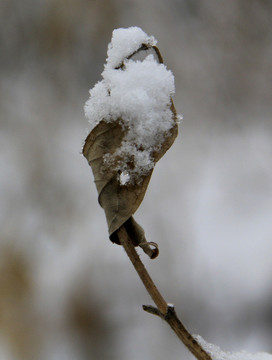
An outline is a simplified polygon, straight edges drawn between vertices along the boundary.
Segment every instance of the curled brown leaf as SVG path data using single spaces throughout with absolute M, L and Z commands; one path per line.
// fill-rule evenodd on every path
M 117 162 L 125 159 L 115 158 L 111 164 L 105 162 L 105 157 L 114 154 L 120 147 L 126 135 L 127 130 L 123 125 L 122 117 L 110 122 L 103 119 L 90 133 L 86 139 L 83 149 L 83 155 L 87 160 L 92 169 L 97 190 L 99 195 L 98 199 L 101 206 L 104 209 L 107 221 L 110 238 L 112 242 L 120 244 L 117 230 L 122 226 L 124 226 L 135 247 L 146 242 L 144 232 L 141 226 L 134 220 L 133 215 L 141 204 L 147 189 L 153 170 L 153 168 L 136 182 L 127 182 L 123 184 L 120 181 L 120 172 L 117 167 Z M 178 133 L 177 118 L 176 111 L 172 100 L 170 97 L 169 102 L 173 120 L 173 127 L 165 134 L 163 143 L 151 154 L 154 164 L 163 156 L 173 143 Z M 162 62 L 162 58 L 157 47 L 152 46 L 159 55 L 159 61 Z M 127 165 L 133 169 L 133 161 Z

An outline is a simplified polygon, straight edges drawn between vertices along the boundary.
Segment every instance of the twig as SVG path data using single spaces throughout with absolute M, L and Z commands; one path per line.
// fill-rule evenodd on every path
M 183 343 L 191 352 L 198 360 L 211 360 L 210 356 L 193 337 L 187 330 L 180 321 L 177 316 L 173 305 L 169 305 L 164 299 L 158 290 L 149 274 L 146 269 L 134 247 L 133 243 L 129 237 L 124 227 L 122 225 L 118 231 L 118 236 L 120 241 L 139 276 L 149 294 L 153 300 L 157 307 L 143 305 L 143 309 L 152 314 L 159 316 L 167 322 L 179 338 Z

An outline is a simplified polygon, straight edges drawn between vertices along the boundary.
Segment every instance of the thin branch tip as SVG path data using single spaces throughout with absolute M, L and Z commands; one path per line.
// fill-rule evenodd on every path
M 160 311 L 155 307 L 151 305 L 143 305 L 142 308 L 143 306 L 143 310 L 153 315 L 155 315 L 161 317 L 162 315 Z
M 168 304 L 167 310 L 165 314 L 161 313 L 158 308 L 155 307 L 151 305 L 143 305 L 143 310 L 151 314 L 158 316 L 167 321 L 168 320 L 173 316 L 177 316 L 176 315 L 175 309 L 173 304 Z

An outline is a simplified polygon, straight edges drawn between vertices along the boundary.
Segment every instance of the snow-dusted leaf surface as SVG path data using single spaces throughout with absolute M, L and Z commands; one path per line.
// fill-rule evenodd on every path
M 90 97 L 85 106 L 85 113 L 91 124 L 92 130 L 85 142 L 83 153 L 92 168 L 99 197 L 99 202 L 105 211 L 112 241 L 119 243 L 114 233 L 125 223 L 138 238 L 136 244 L 142 240 L 143 231 L 131 217 L 136 211 L 143 199 L 155 164 L 171 146 L 177 135 L 177 116 L 171 96 L 174 92 L 174 78 L 171 72 L 150 53 L 143 61 L 131 59 L 132 55 L 144 49 L 154 48 L 156 42 L 154 38 L 148 36 L 138 27 L 114 30 L 112 40 L 108 48 L 108 56 L 104 71 L 102 75 L 103 79 L 90 90 Z

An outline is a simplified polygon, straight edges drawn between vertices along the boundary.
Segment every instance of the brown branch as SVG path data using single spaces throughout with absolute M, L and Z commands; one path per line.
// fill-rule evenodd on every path
M 191 352 L 198 360 L 211 360 L 210 356 L 185 328 L 177 316 L 173 305 L 169 305 L 165 300 L 158 290 L 153 281 L 139 257 L 139 256 L 135 249 L 132 241 L 129 237 L 124 227 L 122 225 L 118 231 L 118 236 L 120 241 L 133 265 L 146 289 L 157 307 L 149 306 L 143 306 L 143 309 L 148 312 L 159 316 L 167 322 L 182 342 Z

